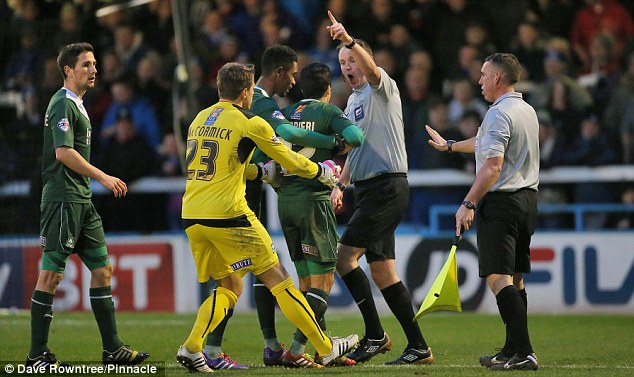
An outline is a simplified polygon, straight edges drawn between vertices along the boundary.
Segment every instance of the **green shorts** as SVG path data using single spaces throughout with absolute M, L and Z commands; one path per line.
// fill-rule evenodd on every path
M 333 208 L 329 200 L 299 200 L 295 201 L 278 201 L 278 211 L 282 229 L 289 251 L 290 257 L 298 267 L 303 264 L 297 262 L 306 261 L 313 265 L 310 269 L 311 274 L 317 274 L 314 267 L 315 262 L 324 269 L 322 273 L 333 272 L 337 257 L 337 244 L 339 236 L 336 227 L 336 220 Z
M 101 218 L 92 203 L 42 202 L 41 206 L 40 239 L 43 253 L 41 270 L 48 270 L 63 273 L 68 259 L 71 254 L 76 253 L 90 271 L 110 264 L 107 251 L 104 232 Z

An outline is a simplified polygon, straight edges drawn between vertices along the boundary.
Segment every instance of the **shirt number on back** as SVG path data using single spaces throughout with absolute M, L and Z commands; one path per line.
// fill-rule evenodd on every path
M 188 167 L 187 174 L 187 180 L 195 179 L 208 181 L 212 179 L 215 173 L 216 167 L 215 162 L 218 155 L 219 145 L 217 141 L 211 140 L 203 140 L 200 147 L 200 155 L 195 164 L 195 161 L 199 147 L 199 143 L 197 139 L 187 140 L 186 162 Z M 197 167 L 200 169 L 195 169 Z

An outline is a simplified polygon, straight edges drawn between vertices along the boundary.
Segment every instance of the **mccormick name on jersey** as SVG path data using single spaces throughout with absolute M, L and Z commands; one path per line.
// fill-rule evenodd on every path
M 190 127 L 188 134 L 189 137 L 204 137 L 222 139 L 226 140 L 230 140 L 230 135 L 233 130 L 225 128 L 221 128 L 213 126 L 208 126 L 203 125 L 195 127 Z
M 188 131 L 188 137 L 207 137 L 223 139 L 228 140 L 230 139 L 230 135 L 233 130 L 225 128 L 221 128 L 213 126 L 215 122 L 220 114 L 225 109 L 217 108 L 213 109 L 205 121 L 204 124 L 196 127 L 191 127 Z

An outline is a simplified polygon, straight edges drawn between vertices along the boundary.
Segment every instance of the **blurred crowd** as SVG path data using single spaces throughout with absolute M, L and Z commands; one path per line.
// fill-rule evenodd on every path
M 0 184 L 19 179 L 38 180 L 43 118 L 50 97 L 63 83 L 55 61 L 60 46 L 82 40 L 93 44 L 98 63 L 97 87 L 87 92 L 85 100 L 95 136 L 93 163 L 130 184 L 142 176 L 182 176 L 178 147 L 194 114 L 218 100 L 215 84 L 217 70 L 228 61 L 252 62 L 257 68 L 264 48 L 280 42 L 298 51 L 300 68 L 315 59 L 329 65 L 335 78 L 341 75 L 335 46 L 326 29 L 328 8 L 355 38 L 365 39 L 373 48 L 375 61 L 397 81 L 401 94 L 410 169 L 456 169 L 474 173 L 473 157 L 456 154 L 440 154 L 427 145 L 426 123 L 435 128 L 447 139 L 462 139 L 474 136 L 489 105 L 480 96 L 478 82 L 483 58 L 494 52 L 512 52 L 523 65 L 523 76 L 517 88 L 539 114 L 542 170 L 558 166 L 590 166 L 634 164 L 634 0 L 194 0 L 186 1 L 186 26 L 189 36 L 188 79 L 185 85 L 176 81 L 177 46 L 171 0 L 157 0 L 132 8 L 98 13 L 108 2 L 93 0 L 54 1 L 0 0 L 0 73 Z M 124 208 L 105 199 L 101 209 L 107 230 L 154 230 L 158 228 L 177 229 L 178 198 L 169 195 L 153 200 L 131 197 Z M 542 203 L 605 203 L 632 202 L 633 185 L 584 183 L 564 186 L 541 186 Z M 460 203 L 465 190 L 412 188 L 410 222 L 425 224 L 430 203 Z M 152 215 L 142 226 L 131 218 L 115 220 L 108 214 L 140 210 L 154 215 L 159 207 L 167 210 L 163 216 Z M 333 103 L 344 109 L 350 89 L 339 79 L 333 82 Z M 631 225 L 632 221 L 607 216 L 590 219 L 588 226 Z M 281 107 L 302 97 L 297 88 L 287 98 L 279 99 Z M 566 218 L 551 217 L 547 226 L 566 226 Z

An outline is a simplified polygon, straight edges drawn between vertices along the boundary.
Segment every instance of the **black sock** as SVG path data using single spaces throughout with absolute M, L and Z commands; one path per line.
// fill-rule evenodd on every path
M 401 281 L 381 290 L 381 292 L 390 309 L 397 319 L 405 333 L 408 340 L 408 347 L 418 349 L 427 350 L 428 346 L 425 341 L 417 321 L 413 321 L 414 315 L 413 306 L 410 295 L 403 283 Z
M 503 356 L 504 355 L 508 357 L 512 356 L 515 354 L 515 350 L 513 344 L 512 339 L 508 325 L 505 325 L 506 329 L 506 338 L 505 343 L 502 349 Z M 525 289 L 522 289 L 518 291 L 522 300 L 524 304 L 525 308 L 527 308 L 527 294 Z
M 89 293 L 91 306 L 101 334 L 103 349 L 110 352 L 114 352 L 124 344 L 118 337 L 115 315 L 115 309 L 110 286 L 104 287 L 90 288 Z
M 367 277 L 361 268 L 357 267 L 346 275 L 341 277 L 351 294 L 355 302 L 359 308 L 363 317 L 365 326 L 366 336 L 371 339 L 382 339 L 384 335 L 384 331 L 381 324 L 375 305 L 369 281 Z
M 496 296 L 497 303 L 501 317 L 507 326 L 514 347 L 514 351 L 521 356 L 525 356 L 533 352 L 528 332 L 526 307 L 523 302 L 520 294 L 515 286 L 509 285 L 501 290 Z
M 221 347 L 224 334 L 228 321 L 231 317 L 235 309 L 229 309 L 223 319 L 218 325 L 212 332 L 208 334 L 206 341 L 206 345 L 210 346 Z
M 275 298 L 261 280 L 256 277 L 253 286 L 253 293 L 256 306 L 259 323 L 264 339 L 277 339 L 275 323 L 275 310 L 277 302 Z
M 35 358 L 44 352 L 48 351 L 48 340 L 50 325 L 53 318 L 53 305 L 54 295 L 45 291 L 34 290 L 32 295 L 31 306 L 31 344 L 29 354 L 29 358 Z

